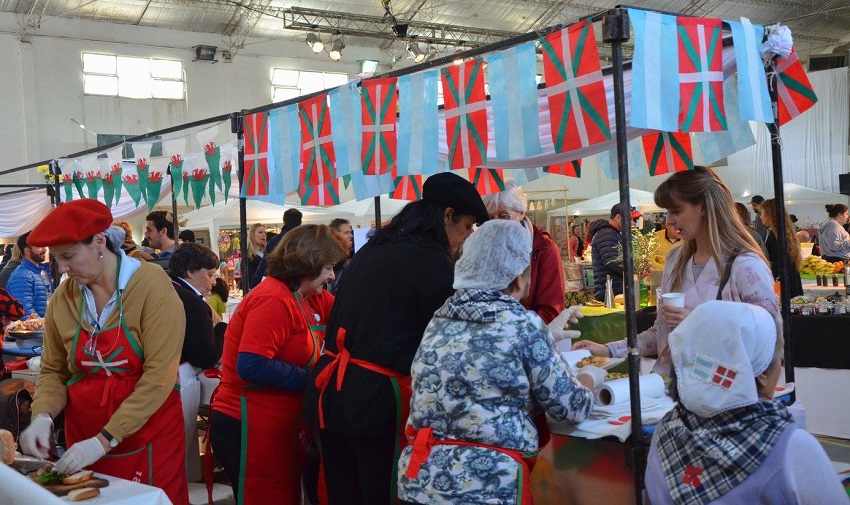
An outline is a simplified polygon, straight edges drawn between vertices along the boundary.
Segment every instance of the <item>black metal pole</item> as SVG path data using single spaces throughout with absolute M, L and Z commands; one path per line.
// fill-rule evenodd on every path
M 644 466 L 646 445 L 643 440 L 639 383 L 640 355 L 637 349 L 636 336 L 635 275 L 633 261 L 630 196 L 627 145 L 622 43 L 630 39 L 629 18 L 624 9 L 615 9 L 602 20 L 603 41 L 612 45 L 612 59 L 616 141 L 618 165 L 619 188 L 621 203 L 621 227 L 623 256 L 624 292 L 628 354 L 629 380 L 632 434 L 627 451 L 627 462 L 634 473 L 635 482 L 636 504 L 642 504 Z
M 785 380 L 790 383 L 795 380 L 790 311 L 790 292 L 788 252 L 788 245 L 785 230 L 786 225 L 784 197 L 784 179 L 783 174 L 780 130 L 779 125 L 777 88 L 778 74 L 770 64 L 767 70 L 769 78 L 769 90 L 774 122 L 767 125 L 771 138 L 771 145 L 774 186 L 775 220 L 777 231 L 776 237 L 779 256 L 781 277 L 780 312 L 783 324 L 785 372 Z M 796 394 L 792 391 L 791 396 L 792 403 L 796 401 Z
M 231 115 L 231 131 L 237 135 L 238 157 L 238 163 L 237 172 L 239 180 L 240 195 L 239 200 L 240 232 L 240 264 L 241 278 L 240 282 L 243 294 L 246 294 L 250 288 L 250 281 L 248 269 L 247 246 L 247 211 L 246 200 L 243 196 L 244 164 L 244 136 L 243 123 L 245 115 L 244 109 L 241 113 L 235 113 Z
M 179 221 L 177 215 L 177 202 L 176 195 L 174 189 L 176 184 L 183 182 L 181 181 L 175 182 L 174 176 L 172 172 L 172 167 L 170 162 L 167 169 L 171 182 L 171 202 L 172 208 L 173 226 L 173 230 L 175 242 L 178 242 L 179 230 Z
M 380 196 L 374 197 L 375 219 L 375 229 L 377 230 L 381 228 L 381 205 Z
M 61 170 L 57 161 L 53 159 L 49 166 L 49 171 L 52 175 L 53 179 L 54 194 L 53 198 L 56 206 L 58 206 L 61 202 L 60 184 L 61 174 Z

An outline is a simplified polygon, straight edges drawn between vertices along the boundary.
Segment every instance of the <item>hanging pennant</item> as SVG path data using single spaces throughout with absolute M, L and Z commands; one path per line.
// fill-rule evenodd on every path
M 106 174 L 110 172 L 113 183 L 113 198 L 114 202 L 111 203 L 107 202 L 107 205 L 118 205 L 120 201 L 122 185 L 121 172 L 122 174 L 121 166 L 123 158 L 124 144 L 105 151 L 106 157 L 99 159 L 101 171 L 105 181 Z M 114 168 L 117 164 L 117 170 Z
M 675 171 L 682 171 L 693 170 L 694 166 L 690 135 L 686 133 L 669 132 L 655 132 L 642 136 L 643 145 L 650 176 L 673 173 Z
M 773 118 L 764 65 L 760 55 L 760 49 L 765 29 L 760 25 L 753 25 L 748 18 L 740 18 L 740 22 L 728 20 L 724 20 L 730 27 L 732 32 L 736 64 L 740 115 L 744 120 L 752 120 L 764 123 L 773 123 Z
M 199 143 L 203 148 L 210 176 L 210 181 L 212 185 L 220 190 L 222 185 L 220 166 L 220 150 L 216 140 L 218 133 L 219 125 L 217 124 L 211 127 L 198 132 L 195 136 Z
M 357 81 L 351 81 L 328 92 L 330 107 L 330 116 L 332 127 L 331 133 L 335 157 L 336 171 L 338 177 L 350 174 L 354 172 L 362 172 L 362 160 L 361 149 L 363 142 L 363 127 L 361 96 Z M 300 138 L 300 124 L 299 133 L 296 137 Z M 300 144 L 297 152 L 300 152 Z M 297 110 L 297 105 L 293 106 Z
M 192 159 L 193 163 L 189 165 L 191 167 L 190 184 L 193 199 L 196 209 L 200 208 L 203 199 L 206 193 L 207 185 L 210 179 L 209 169 L 205 162 L 203 166 L 201 165 L 202 161 L 198 158 Z
M 85 194 L 83 190 L 83 185 L 86 179 L 85 173 L 94 158 L 88 157 L 86 158 L 78 158 L 74 160 L 75 173 L 73 180 L 78 194 L 80 198 L 85 198 Z
M 349 180 L 354 190 L 356 201 L 364 200 L 389 193 L 393 190 L 393 178 L 391 173 L 376 175 L 367 175 L 357 171 L 345 177 Z
M 580 178 L 581 176 L 581 159 L 576 159 L 564 163 L 551 165 L 544 168 L 546 173 L 566 176 Z
M 514 178 L 516 185 L 521 186 L 527 183 L 538 179 L 544 176 L 545 172 L 542 168 L 538 167 L 536 168 L 514 169 L 510 169 L 506 176 Z
M 268 165 L 270 181 L 269 195 L 278 196 L 283 196 L 298 189 L 300 173 L 301 135 L 297 104 L 269 111 L 269 161 Z
M 534 42 L 528 42 L 488 56 L 488 73 L 490 81 L 490 93 L 493 116 L 493 127 L 497 162 L 524 158 L 541 154 L 542 150 L 540 142 L 538 124 L 538 98 L 536 78 L 536 51 Z
M 224 163 L 222 167 L 222 174 L 224 190 L 225 204 L 229 198 L 229 194 L 232 182 L 232 168 L 233 164 L 231 159 L 227 159 Z
M 775 60 L 776 71 L 779 75 L 777 82 L 777 89 L 779 116 L 779 124 L 782 125 L 809 109 L 819 100 L 794 49 L 788 57 Z
M 149 212 L 152 211 L 153 207 L 159 202 L 162 184 L 162 180 L 168 167 L 169 159 L 162 157 L 156 157 L 150 159 L 150 165 L 148 171 L 148 185 L 144 194 L 147 204 Z
M 390 198 L 395 199 L 418 201 L 422 199 L 422 193 L 423 175 L 405 175 L 403 176 L 395 176 L 393 181 L 394 185 L 394 189 L 390 194 Z
M 678 74 L 679 68 L 677 48 L 677 28 L 675 16 L 637 9 L 628 9 L 629 18 L 634 31 L 634 49 L 631 78 L 631 104 L 630 125 L 639 128 L 667 131 L 677 131 L 679 127 L 679 89 Z
M 336 205 L 340 203 L 339 192 L 339 179 L 334 179 L 329 182 L 326 182 L 319 185 L 311 186 L 307 186 L 303 185 L 299 187 L 298 193 L 301 199 L 301 205 L 310 205 L 321 206 Z M 346 177 L 351 177 L 363 174 L 355 173 Z
M 323 94 L 298 104 L 301 123 L 301 136 L 302 140 L 301 155 L 302 172 L 299 187 L 302 191 L 305 186 L 323 186 L 336 179 L 335 168 L 335 155 L 331 135 L 331 122 L 327 105 L 327 95 Z M 331 196 L 330 188 L 326 188 L 326 195 Z M 303 199 L 305 193 L 300 193 Z M 338 184 L 334 187 L 338 189 Z
M 170 158 L 170 168 L 173 184 L 173 190 L 175 194 L 175 198 L 179 197 L 181 192 L 181 185 L 183 170 L 183 159 L 180 154 L 173 154 Z
M 397 106 L 397 81 L 394 77 L 383 79 L 371 79 L 363 82 L 360 89 L 362 99 L 361 103 L 362 119 L 362 173 L 375 176 L 389 173 L 394 167 L 396 158 L 397 132 L 395 127 Z
M 727 129 L 724 109 L 723 92 L 723 83 L 722 46 L 721 42 L 722 24 L 721 19 L 677 17 L 680 100 L 679 131 L 692 132 L 720 131 Z
M 479 194 L 483 196 L 500 192 L 505 190 L 505 177 L 502 169 L 494 169 L 474 168 L 469 170 L 469 180 L 475 187 Z
M 128 163 L 126 167 L 122 167 L 122 181 L 124 186 L 134 203 L 137 209 L 142 197 L 142 191 L 140 185 L 137 165 L 133 165 L 132 163 Z
M 133 146 L 134 155 L 137 163 L 136 166 L 141 194 L 145 201 L 148 201 L 147 193 L 149 180 L 149 174 L 150 154 L 152 150 L 153 143 L 134 143 Z
M 64 159 L 58 159 L 56 162 L 59 170 L 62 175 L 63 186 L 65 197 L 64 201 L 68 202 L 73 199 L 73 193 L 72 191 L 74 174 L 73 165 L 72 160 Z
M 189 200 L 190 176 L 188 170 L 183 170 L 182 175 L 182 191 L 184 203 L 185 207 L 189 205 Z
M 738 113 L 738 88 L 735 83 L 735 75 L 726 79 L 724 83 L 724 99 L 728 130 L 717 132 L 694 133 L 694 139 L 699 147 L 699 157 L 695 156 L 695 165 L 710 165 L 723 158 L 756 144 L 756 141 L 749 122 L 741 119 Z
M 444 112 L 449 163 L 449 169 L 472 168 L 486 163 L 488 136 L 486 101 L 483 74 L 483 62 L 479 57 L 472 61 L 466 61 L 458 65 L 451 65 L 441 70 L 441 77 L 444 94 Z
M 102 186 L 103 190 L 103 197 L 104 203 L 108 206 L 113 206 L 113 201 L 115 197 L 115 185 L 113 176 L 111 171 L 107 171 L 105 176 L 103 176 Z
M 399 100 L 397 159 L 398 175 L 423 174 L 428 176 L 437 172 L 439 144 L 438 137 L 438 125 L 437 86 L 439 74 L 437 70 L 430 70 L 404 76 L 398 78 Z
M 244 119 L 244 168 L 241 193 L 243 197 L 269 195 L 268 146 L 268 135 L 269 115 L 268 111 L 259 113 L 246 115 Z
M 552 139 L 556 152 L 566 152 L 580 149 L 611 139 L 611 134 L 608 119 L 608 105 L 592 23 L 582 21 L 563 30 L 549 34 L 542 41 L 544 72 L 546 80 L 546 93 L 548 98 Z

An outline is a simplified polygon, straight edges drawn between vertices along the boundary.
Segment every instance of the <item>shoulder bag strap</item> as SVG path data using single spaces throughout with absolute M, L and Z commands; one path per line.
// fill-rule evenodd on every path
M 716 297 L 716 300 L 722 300 L 722 292 L 730 277 L 731 273 L 732 266 L 739 253 L 740 252 L 736 251 L 728 258 L 725 267 L 719 286 Z

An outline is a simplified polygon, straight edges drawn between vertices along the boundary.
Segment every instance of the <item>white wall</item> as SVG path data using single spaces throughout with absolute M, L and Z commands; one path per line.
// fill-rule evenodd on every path
M 346 47 L 341 61 L 334 62 L 324 54 L 314 55 L 299 35 L 275 41 L 248 40 L 245 47 L 236 54 L 231 63 L 192 62 L 192 46 L 201 44 L 227 47 L 219 35 L 57 18 L 45 21 L 29 43 L 18 42 L 17 17 L 3 12 L 0 16 L 0 116 L 6 125 L 0 129 L 0 170 L 72 153 L 96 146 L 96 138 L 69 121 L 75 119 L 94 132 L 137 135 L 205 118 L 260 106 L 271 102 L 269 75 L 271 67 L 348 73 L 353 78 L 359 70 L 358 59 L 387 59 L 378 48 Z M 182 60 L 188 100 L 141 100 L 83 95 L 81 52 L 97 52 L 127 56 L 150 57 Z M 1 176 L 2 183 L 43 182 L 35 170 Z

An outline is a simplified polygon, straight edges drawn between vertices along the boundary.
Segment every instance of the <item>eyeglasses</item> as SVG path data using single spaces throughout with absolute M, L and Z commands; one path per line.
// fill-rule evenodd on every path
M 501 210 L 497 213 L 489 214 L 490 219 L 514 220 L 521 215 L 521 212 L 513 211 L 515 210 L 505 209 L 506 210 Z

